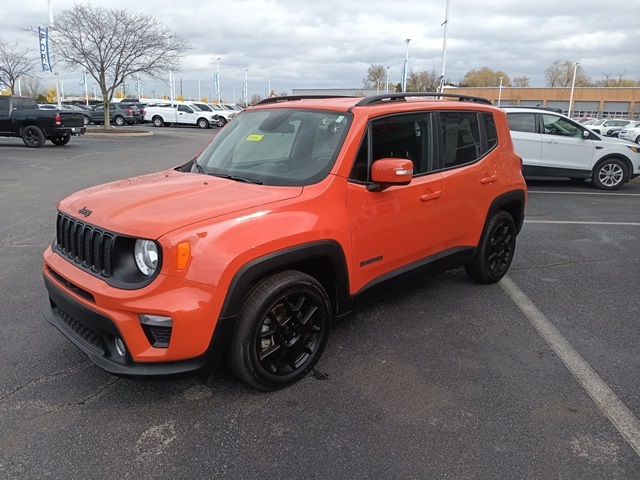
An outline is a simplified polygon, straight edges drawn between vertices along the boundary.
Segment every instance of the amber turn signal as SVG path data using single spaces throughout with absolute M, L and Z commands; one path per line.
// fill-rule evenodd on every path
M 187 268 L 190 258 L 190 243 L 187 241 L 178 244 L 177 249 L 177 270 L 183 270 Z

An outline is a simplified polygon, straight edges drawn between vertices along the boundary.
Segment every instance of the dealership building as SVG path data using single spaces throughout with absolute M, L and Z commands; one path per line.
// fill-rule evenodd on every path
M 574 100 L 573 117 L 581 117 L 631 118 L 640 119 L 640 87 L 577 87 L 574 91 Z M 498 87 L 445 87 L 448 93 L 476 96 L 486 98 L 497 104 L 500 95 L 500 105 L 540 106 L 562 110 L 566 114 L 568 113 L 571 88 L 531 88 L 509 87 L 502 88 L 502 93 Z M 292 95 L 331 95 L 364 96 L 373 95 L 377 93 L 376 89 L 348 89 L 334 88 L 332 89 L 293 89 Z

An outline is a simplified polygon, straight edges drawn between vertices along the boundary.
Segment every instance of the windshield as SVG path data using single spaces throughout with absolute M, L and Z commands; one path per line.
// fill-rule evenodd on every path
M 351 119 L 351 115 L 341 113 L 278 108 L 243 112 L 227 125 L 198 158 L 191 170 L 214 175 L 241 177 L 248 178 L 269 185 L 295 185 L 300 186 L 313 184 L 325 178 L 334 164 L 347 132 Z
M 223 110 L 219 105 L 214 104 L 213 103 L 212 108 L 214 111 L 219 111 Z
M 206 104 L 202 103 L 195 103 L 190 105 L 197 107 L 198 110 L 203 111 L 211 112 L 212 111 L 211 107 Z
M 601 120 L 597 120 L 593 121 L 590 125 L 601 125 L 606 121 L 602 119 Z

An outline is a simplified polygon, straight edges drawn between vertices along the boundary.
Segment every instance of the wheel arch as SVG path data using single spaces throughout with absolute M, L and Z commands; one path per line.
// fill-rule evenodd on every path
M 526 194 L 524 190 L 513 190 L 497 197 L 492 203 L 488 211 L 486 216 L 482 234 L 479 238 L 483 238 L 484 232 L 489 221 L 497 211 L 504 210 L 512 216 L 518 233 L 521 231 L 523 225 L 525 213 Z
M 346 259 L 342 248 L 336 241 L 328 240 L 299 246 L 277 252 L 255 259 L 242 267 L 234 276 L 227 293 L 222 309 L 221 318 L 236 317 L 241 311 L 246 294 L 261 280 L 275 273 L 285 270 L 297 270 L 312 276 L 322 284 L 330 298 L 334 314 L 339 315 L 348 312 L 351 308 L 351 298 L 349 292 L 349 279 Z
M 620 160 L 624 163 L 627 168 L 628 172 L 627 178 L 627 182 L 633 173 L 633 165 L 631 161 L 628 157 L 621 153 L 611 153 L 606 155 L 605 155 L 596 161 L 591 171 L 591 177 L 596 170 L 604 161 L 612 159 L 616 159 Z

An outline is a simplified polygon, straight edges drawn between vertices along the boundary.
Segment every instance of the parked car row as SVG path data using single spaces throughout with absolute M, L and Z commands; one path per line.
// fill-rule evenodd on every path
M 581 124 L 596 133 L 604 136 L 617 137 L 622 129 L 633 123 L 637 124 L 638 122 L 626 119 L 592 119 L 584 122 Z

